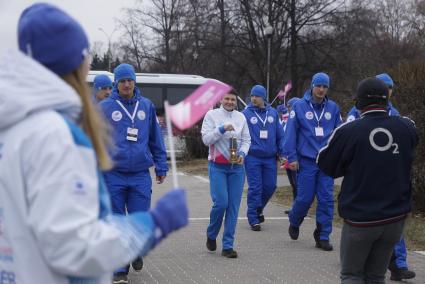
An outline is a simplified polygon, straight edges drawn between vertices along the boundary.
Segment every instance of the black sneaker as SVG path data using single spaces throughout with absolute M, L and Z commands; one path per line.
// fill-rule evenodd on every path
M 237 258 L 238 256 L 237 252 L 232 249 L 225 249 L 224 251 L 223 249 L 221 255 L 228 258 Z
M 316 248 L 320 248 L 325 251 L 331 251 L 333 250 L 333 246 L 331 245 L 329 241 L 325 240 L 318 240 L 320 241 L 316 242 Z
M 216 240 L 211 239 L 207 238 L 206 246 L 209 251 L 215 251 L 217 247 Z
M 390 280 L 397 281 L 401 281 L 405 279 L 411 279 L 415 277 L 416 275 L 414 271 L 411 271 L 406 268 L 400 268 L 402 269 L 397 268 L 395 269 L 390 270 L 391 272 Z
M 113 279 L 113 284 L 127 284 L 128 282 L 128 280 L 127 273 L 123 272 L 117 272 L 119 273 L 114 274 Z
M 142 270 L 143 266 L 144 262 L 143 264 L 143 259 L 140 257 L 136 258 L 132 263 L 132 266 L 134 270 L 138 272 Z
M 289 210 L 285 210 L 284 212 L 286 215 L 290 215 L 289 214 L 291 210 L 292 209 L 287 209 Z
M 288 232 L 290 237 L 294 240 L 298 240 L 298 236 L 300 235 L 300 228 L 299 228 L 289 225 L 289 227 Z
M 265 220 L 265 218 L 263 214 L 261 213 L 258 217 L 259 223 L 263 223 Z
M 260 224 L 253 224 L 255 225 L 251 225 L 251 230 L 254 231 L 261 231 L 261 227 Z
M 320 241 L 320 231 L 316 228 L 313 233 L 313 236 L 316 243 L 316 248 L 317 246 L 317 245 Z

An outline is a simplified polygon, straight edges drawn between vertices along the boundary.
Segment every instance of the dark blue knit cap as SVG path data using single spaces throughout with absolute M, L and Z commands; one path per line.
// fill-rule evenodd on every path
M 321 86 L 319 85 L 326 86 L 328 89 L 330 86 L 330 79 L 328 75 L 326 73 L 320 72 L 321 73 L 317 73 L 312 77 L 311 86 L 312 88 L 316 86 Z
M 376 78 L 384 82 L 389 88 L 393 88 L 394 84 L 394 83 L 391 77 L 386 73 L 381 73 L 383 74 L 376 75 Z
M 118 82 L 124 79 L 130 79 L 134 81 L 136 81 L 136 77 L 134 68 L 132 65 L 123 63 L 123 64 L 118 65 L 114 70 L 114 81 L 117 82 Z
M 251 90 L 250 95 L 253 96 L 262 97 L 265 102 L 266 99 L 266 90 L 264 86 L 260 85 L 254 85 Z
M 19 20 L 18 27 L 18 41 L 19 49 L 55 73 L 60 76 L 73 72 L 80 66 L 88 53 L 88 47 L 89 45 L 87 37 L 83 29 L 77 21 L 60 9 L 50 4 L 42 3 L 38 3 L 30 6 L 23 11 Z
M 282 105 L 278 105 L 276 109 L 278 113 L 286 114 L 288 111 L 288 110 L 284 104 L 280 104 Z
M 94 88 L 99 90 L 105 87 L 113 87 L 112 82 L 108 75 L 104 74 L 100 74 L 95 77 L 93 83 Z

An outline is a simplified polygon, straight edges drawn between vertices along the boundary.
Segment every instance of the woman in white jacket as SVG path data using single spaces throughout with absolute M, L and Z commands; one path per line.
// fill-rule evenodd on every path
M 250 136 L 247 124 L 244 115 L 236 110 L 237 102 L 237 98 L 235 94 L 227 94 L 222 99 L 220 108 L 208 111 L 204 118 L 201 131 L 204 144 L 209 147 L 208 165 L 210 182 L 210 192 L 213 203 L 210 215 L 210 223 L 207 229 L 207 240 L 206 245 L 209 251 L 216 251 L 216 239 L 221 227 L 223 220 L 225 216 L 222 244 L 222 255 L 229 258 L 237 258 L 237 252 L 233 249 L 234 237 L 245 178 L 245 173 L 243 164 L 244 158 L 247 154 L 250 146 Z M 232 138 L 236 138 L 237 145 L 230 146 Z M 232 156 L 233 148 L 235 150 Z
M 111 162 L 107 154 L 102 122 L 91 102 L 90 91 L 85 81 L 90 66 L 87 56 L 88 40 L 80 25 L 64 12 L 49 4 L 35 4 L 26 9 L 21 16 L 18 29 L 19 47 L 23 53 L 15 51 L 6 52 L 0 62 L 0 246 L 0 283 L 53 283 L 57 284 L 74 283 L 111 283 L 113 270 L 126 264 L 138 256 L 146 254 L 159 241 L 173 231 L 187 224 L 188 217 L 184 190 L 175 190 L 159 200 L 156 207 L 152 210 L 123 217 L 111 216 L 109 197 L 98 169 L 105 170 L 111 168 Z M 120 283 L 126 283 L 124 278 Z

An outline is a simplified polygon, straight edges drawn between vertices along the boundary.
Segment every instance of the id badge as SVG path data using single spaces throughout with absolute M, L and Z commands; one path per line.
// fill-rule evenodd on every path
M 138 134 L 138 130 L 139 129 L 135 128 L 128 127 L 127 130 L 127 137 L 126 139 L 130 141 L 137 141 Z
M 266 130 L 260 130 L 260 139 L 267 139 L 268 137 L 268 131 Z
M 324 135 L 324 131 L 322 127 L 315 127 L 315 135 L 318 137 L 323 137 Z

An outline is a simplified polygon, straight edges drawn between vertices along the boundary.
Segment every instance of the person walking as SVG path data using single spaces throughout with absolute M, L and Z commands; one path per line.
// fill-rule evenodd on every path
M 234 238 L 245 178 L 244 163 L 244 159 L 248 153 L 250 142 L 250 137 L 248 127 L 244 116 L 236 110 L 237 104 L 237 98 L 235 94 L 229 93 L 222 98 L 220 108 L 214 109 L 207 112 L 203 121 L 201 131 L 203 143 L 209 147 L 208 166 L 208 172 L 210 180 L 210 192 L 213 204 L 210 214 L 210 222 L 207 229 L 207 239 L 206 246 L 209 251 L 215 251 L 217 248 L 216 239 L 222 225 L 224 217 L 224 229 L 222 243 L 222 256 L 229 258 L 237 258 L 238 254 L 234 249 Z
M 411 170 L 415 149 L 418 143 L 418 138 L 415 126 L 410 119 L 398 116 L 390 116 L 387 111 L 389 96 L 389 91 L 385 83 L 376 78 L 367 78 L 360 82 L 357 89 L 356 107 L 361 113 L 361 119 L 347 123 L 336 129 L 330 138 L 326 146 L 320 150 L 317 160 L 318 167 L 327 174 L 335 178 L 344 176 L 344 178 L 338 198 L 338 213 L 344 220 L 341 236 L 340 252 L 341 266 L 341 283 L 385 283 L 385 273 L 389 264 L 394 245 L 400 240 L 407 215 L 411 210 Z
M 330 86 L 330 79 L 328 75 L 324 73 L 317 73 L 312 77 L 311 88 L 306 91 L 303 98 L 293 105 L 287 125 L 284 140 L 284 156 L 288 158 L 289 166 L 290 170 L 298 170 L 297 183 L 297 195 L 289 216 L 290 225 L 288 231 L 290 237 L 294 240 L 298 239 L 299 233 L 299 229 L 315 197 L 317 197 L 318 203 L 316 211 L 316 228 L 313 235 L 317 248 L 327 251 L 333 250 L 329 237 L 332 231 L 333 209 L 334 205 L 333 192 L 333 187 L 334 183 L 333 178 L 327 175 L 317 167 L 315 162 L 319 149 L 325 145 L 332 132 L 341 122 L 340 110 L 337 104 L 328 98 L 327 94 Z
M 251 139 L 251 143 L 248 155 L 245 160 L 245 166 L 248 184 L 247 211 L 248 222 L 252 231 L 261 231 L 261 225 L 265 220 L 263 212 L 269 200 L 275 191 L 277 182 L 277 161 L 282 155 L 283 128 L 279 121 L 279 113 L 266 102 L 266 89 L 260 85 L 254 85 L 250 91 L 251 102 L 243 112 L 247 120 Z
M 404 279 L 411 279 L 416 276 L 415 272 L 408 268 L 407 257 L 407 250 L 403 235 L 400 240 L 394 247 L 393 253 L 388 268 L 391 274 L 390 279 L 394 281 L 400 281 Z M 385 83 L 389 90 L 388 99 L 387 111 L 390 116 L 400 116 L 399 112 L 392 104 L 390 100 L 393 97 L 394 83 L 391 77 L 385 73 L 380 74 L 375 76 L 375 77 Z M 360 111 L 354 105 L 349 113 L 347 118 L 347 122 L 355 120 L 360 118 Z
M 125 217 L 113 215 L 110 208 L 110 199 L 100 172 L 111 168 L 111 161 L 106 150 L 106 138 L 105 127 L 91 100 L 90 90 L 86 82 L 90 61 L 88 55 L 88 39 L 80 24 L 62 10 L 50 4 L 38 3 L 30 6 L 23 11 L 18 21 L 18 41 L 19 51 L 8 51 L 0 59 L 0 95 L 1 99 L 0 124 L 0 246 L 9 254 L 0 263 L 1 283 L 97 283 L 102 284 L 111 283 L 113 270 L 136 258 L 145 255 L 172 232 L 186 225 L 188 221 L 188 214 L 184 190 L 174 190 L 162 197 L 154 208 L 147 212 L 139 212 Z
M 155 107 L 151 101 L 141 95 L 140 91 L 136 86 L 136 75 L 133 66 L 124 63 L 114 68 L 114 78 L 115 84 L 111 95 L 102 101 L 99 105 L 106 119 L 112 127 L 115 149 L 111 152 L 114 163 L 113 169 L 104 173 L 106 183 L 111 196 L 113 213 L 120 214 L 148 211 L 151 205 L 152 183 L 149 168 L 155 165 L 156 180 L 158 184 L 163 182 L 168 171 L 166 150 L 160 126 L 156 114 Z M 129 265 L 116 271 L 115 276 L 117 280 L 125 278 L 129 270 Z M 139 272 L 143 266 L 143 259 L 139 258 L 132 262 L 132 267 Z

